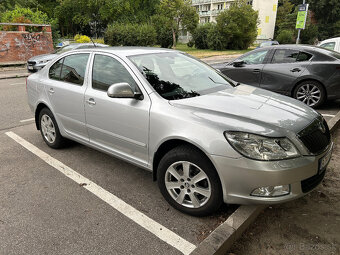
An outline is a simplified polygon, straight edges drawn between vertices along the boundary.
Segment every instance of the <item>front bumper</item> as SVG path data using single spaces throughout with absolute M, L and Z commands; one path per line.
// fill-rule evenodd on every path
M 303 196 L 315 188 L 322 180 L 324 175 L 323 171 L 319 170 L 320 159 L 324 157 L 328 153 L 332 153 L 333 144 L 332 142 L 325 152 L 317 156 L 305 156 L 293 159 L 277 161 L 257 161 L 242 157 L 237 159 L 227 158 L 222 156 L 210 155 L 213 161 L 220 177 L 223 190 L 223 198 L 225 203 L 234 204 L 273 204 L 292 200 Z M 290 193 L 286 195 L 278 197 L 259 197 L 250 195 L 252 191 L 260 187 L 286 185 L 290 184 Z M 304 185 L 311 181 L 313 185 L 310 190 L 303 192 L 302 187 L 302 180 Z

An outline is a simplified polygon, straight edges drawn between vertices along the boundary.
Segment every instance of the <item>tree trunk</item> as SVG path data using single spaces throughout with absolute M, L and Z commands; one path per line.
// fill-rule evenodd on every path
M 173 49 L 176 49 L 176 35 L 175 30 L 176 29 L 172 28 L 173 42 Z

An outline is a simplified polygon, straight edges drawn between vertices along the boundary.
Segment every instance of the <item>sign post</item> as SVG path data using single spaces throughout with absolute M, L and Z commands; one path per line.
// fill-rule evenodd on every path
M 307 17 L 309 4 L 305 4 L 305 0 L 303 0 L 303 4 L 298 6 L 298 12 L 296 24 L 296 29 L 298 29 L 298 38 L 297 36 L 296 44 L 299 44 L 300 38 L 300 34 L 302 29 L 306 29 L 305 28 Z

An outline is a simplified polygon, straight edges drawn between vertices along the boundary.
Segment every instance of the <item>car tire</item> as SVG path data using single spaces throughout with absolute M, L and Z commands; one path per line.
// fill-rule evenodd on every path
M 57 149 L 61 148 L 65 146 L 67 141 L 60 133 L 58 126 L 53 114 L 52 113 L 48 108 L 44 108 L 40 111 L 39 116 L 39 125 L 42 137 L 45 142 L 48 146 L 52 148 Z
M 157 171 L 158 186 L 162 194 L 168 203 L 181 212 L 195 216 L 206 216 L 216 211 L 222 205 L 222 190 L 219 177 L 213 165 L 206 155 L 199 150 L 191 146 L 184 145 L 175 148 L 168 152 L 160 161 Z
M 323 85 L 316 81 L 311 80 L 307 80 L 302 82 L 296 86 L 293 93 L 293 97 L 298 100 L 301 101 L 309 106 L 313 108 L 317 108 L 323 104 L 326 98 L 326 92 L 323 86 Z

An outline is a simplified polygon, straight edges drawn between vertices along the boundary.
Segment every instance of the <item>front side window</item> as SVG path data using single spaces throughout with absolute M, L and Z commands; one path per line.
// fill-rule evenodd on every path
M 80 54 L 76 54 L 68 56 L 65 57 L 64 60 L 61 71 L 60 80 L 63 81 L 79 85 L 83 85 L 86 69 L 87 64 L 89 56 L 89 54 L 86 54 L 82 53 Z
M 334 50 L 335 46 L 335 42 L 328 42 L 330 43 L 325 43 L 320 45 L 320 47 L 325 48 L 330 50 Z
M 168 100 L 174 100 L 198 96 L 225 89 L 231 86 L 226 77 L 207 65 L 191 57 L 184 54 L 173 52 L 175 53 L 159 53 L 130 56 L 129 58 L 136 66 L 159 95 Z
M 133 91 L 136 91 L 137 86 L 135 81 L 133 78 L 123 65 L 117 60 L 109 56 L 96 54 L 94 59 L 92 75 L 92 88 L 99 90 L 106 91 L 112 84 L 124 82 L 128 83 L 131 87 Z
M 245 56 L 240 58 L 240 60 L 242 60 L 247 64 L 261 64 L 263 63 L 266 56 L 268 52 L 268 50 L 263 50 L 261 51 L 257 51 L 249 54 Z
M 291 63 L 296 61 L 299 53 L 300 52 L 296 50 L 284 49 L 278 49 L 280 50 L 275 50 L 274 57 L 273 55 L 272 63 Z

